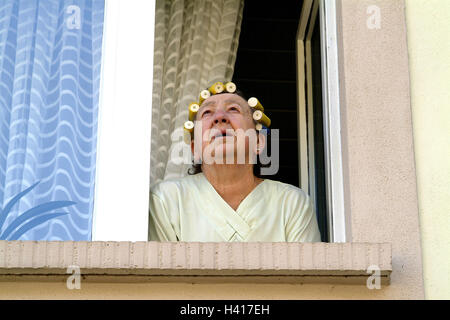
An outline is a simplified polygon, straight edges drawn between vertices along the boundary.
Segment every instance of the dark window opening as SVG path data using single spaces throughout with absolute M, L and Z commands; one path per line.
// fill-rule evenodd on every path
M 243 17 L 233 80 L 245 94 L 257 97 L 263 105 L 272 122 L 271 127 L 279 129 L 280 137 L 279 151 L 280 155 L 280 160 L 278 173 L 267 178 L 291 184 L 299 187 L 298 126 L 297 97 L 297 67 L 296 38 L 303 1 L 285 1 L 278 5 L 256 1 L 245 1 Z M 319 18 L 317 18 L 315 29 L 311 42 L 312 46 L 313 93 L 314 103 L 314 136 L 316 188 L 316 209 L 319 226 L 323 241 L 328 241 L 328 232 L 326 206 L 322 107 L 320 28 Z

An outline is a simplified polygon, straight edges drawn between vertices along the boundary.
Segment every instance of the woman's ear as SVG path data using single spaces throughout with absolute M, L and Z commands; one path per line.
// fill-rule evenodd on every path
M 263 134 L 259 132 L 258 133 L 258 141 L 256 147 L 255 153 L 259 155 L 261 154 L 264 149 L 266 145 L 266 136 Z

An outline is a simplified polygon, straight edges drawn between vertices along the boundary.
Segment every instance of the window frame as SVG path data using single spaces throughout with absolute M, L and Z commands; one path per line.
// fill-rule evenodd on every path
M 148 241 L 148 196 L 150 189 L 150 170 L 152 98 L 155 9 L 156 2 L 145 0 L 120 1 L 116 0 L 105 0 L 105 15 L 104 22 L 100 90 L 97 159 L 92 232 L 92 241 Z M 147 41 L 139 41 L 142 29 L 149 30 L 146 36 Z M 115 170 L 123 167 L 125 162 L 131 164 L 124 170 Z
M 297 36 L 298 111 L 299 157 L 299 172 L 301 188 L 311 196 L 313 203 L 316 203 L 314 165 L 314 150 L 312 114 L 312 103 L 311 92 L 307 91 L 305 84 L 311 81 L 311 40 L 314 24 L 309 22 L 319 17 L 320 21 L 322 64 L 322 91 L 324 126 L 325 168 L 327 195 L 327 213 L 329 236 L 330 242 L 346 242 L 346 227 L 343 170 L 341 126 L 339 71 L 337 20 L 337 11 L 336 0 L 304 0 Z

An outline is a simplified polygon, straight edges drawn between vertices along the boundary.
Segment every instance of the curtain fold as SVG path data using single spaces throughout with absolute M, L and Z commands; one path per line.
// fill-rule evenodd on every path
M 202 89 L 217 81 L 231 81 L 236 57 L 243 11 L 244 0 L 156 0 L 155 42 L 152 117 L 151 166 L 151 175 L 150 180 L 152 184 L 165 179 L 185 176 L 190 165 L 185 162 L 190 159 L 190 147 L 183 142 L 183 125 L 188 117 L 188 104 L 198 100 L 198 95 Z
M 104 0 L 7 0 L 0 2 L 0 239 L 17 240 L 90 240 L 91 234 L 96 152 L 97 120 L 104 7 Z

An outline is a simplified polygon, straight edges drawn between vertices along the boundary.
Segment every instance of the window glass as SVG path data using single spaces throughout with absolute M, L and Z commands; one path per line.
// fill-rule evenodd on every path
M 104 9 L 104 0 L 47 0 L 43 1 L 7 0 L 0 3 L 0 239 L 15 240 L 91 240 L 94 182 L 96 166 L 97 125 Z

